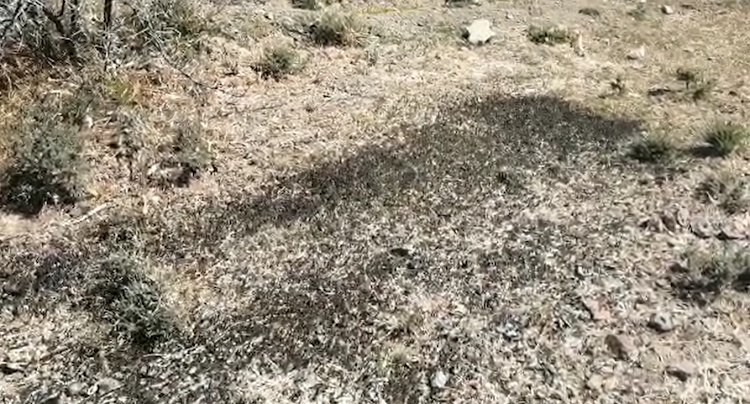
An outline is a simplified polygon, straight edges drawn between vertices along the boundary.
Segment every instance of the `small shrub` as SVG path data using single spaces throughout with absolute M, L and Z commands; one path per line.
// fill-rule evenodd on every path
M 199 51 L 203 48 L 202 36 L 211 29 L 209 22 L 202 15 L 190 0 L 152 0 L 137 9 L 133 9 L 131 13 L 126 19 L 126 23 L 132 30 L 137 50 L 149 50 L 154 49 L 162 51 L 171 50 L 174 54 L 185 53 L 185 57 L 189 57 L 193 51 Z
M 673 292 L 681 299 L 695 302 L 702 305 L 712 302 L 728 288 L 747 293 L 750 282 L 750 256 L 743 250 L 728 247 L 724 247 L 720 250 L 712 252 L 694 250 L 686 254 L 684 264 L 673 266 L 674 273 L 672 279 Z
M 175 335 L 177 328 L 172 314 L 162 303 L 162 294 L 157 284 L 142 273 L 139 267 L 142 263 L 130 257 L 112 256 L 100 263 L 85 302 L 86 307 L 103 318 L 108 323 L 113 325 L 113 331 L 116 337 L 139 347 L 149 348 Z
M 728 214 L 734 214 L 746 212 L 750 206 L 750 183 L 744 178 L 738 178 L 738 176 L 728 172 L 709 176 L 700 183 L 696 190 L 695 197 L 705 203 L 718 203 L 718 206 Z
M 571 37 L 570 33 L 568 30 L 557 27 L 547 27 L 531 26 L 527 32 L 529 39 L 536 44 L 543 44 L 552 45 L 571 42 Z
M 330 12 L 326 12 L 312 24 L 310 26 L 308 32 L 313 42 L 323 46 L 358 46 L 362 44 L 364 27 L 353 15 Z
M 11 140 L 10 163 L 2 176 L 2 186 L 0 190 L 0 197 L 4 206 L 12 211 L 28 215 L 36 215 L 48 204 L 60 205 L 73 204 L 78 200 L 81 194 L 79 175 L 83 167 L 83 162 L 81 157 L 82 145 L 75 128 L 59 119 L 55 113 L 42 107 L 8 133 Z
M 179 186 L 187 186 L 193 179 L 198 178 L 205 169 L 212 165 L 212 156 L 204 139 L 204 131 L 200 123 L 196 121 L 184 120 L 177 124 L 176 131 L 170 145 L 166 148 L 164 157 L 161 164 L 162 169 L 157 177 L 157 181 L 162 185 L 171 184 Z
M 264 52 L 263 60 L 254 66 L 255 70 L 259 72 L 264 79 L 273 78 L 271 79 L 279 80 L 288 75 L 293 74 L 299 71 L 303 68 L 303 63 L 297 51 L 291 48 L 284 46 L 281 46 L 268 49 Z
M 662 163 L 671 160 L 674 156 L 677 148 L 666 138 L 662 136 L 648 136 L 637 140 L 631 144 L 629 152 L 630 157 L 642 163 Z
M 748 129 L 741 125 L 727 122 L 715 124 L 704 135 L 704 140 L 709 146 L 714 153 L 718 156 L 724 157 L 729 155 L 743 146 L 749 135 Z

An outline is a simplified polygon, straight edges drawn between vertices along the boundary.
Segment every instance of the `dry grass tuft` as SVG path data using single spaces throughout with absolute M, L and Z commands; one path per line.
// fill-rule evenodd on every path
M 669 139 L 665 136 L 661 135 L 645 136 L 635 141 L 630 145 L 628 156 L 642 163 L 667 163 L 675 157 L 677 150 L 676 145 Z
M 717 156 L 726 157 L 743 147 L 750 135 L 750 131 L 744 126 L 739 124 L 728 122 L 720 122 L 712 125 L 705 133 L 703 139 L 706 144 L 710 147 L 710 151 Z
M 366 30 L 365 25 L 361 22 L 352 14 L 344 14 L 332 11 L 326 11 L 309 26 L 308 33 L 312 41 L 318 45 L 327 46 L 358 46 L 362 45 Z
M 685 263 L 673 266 L 672 285 L 674 294 L 681 299 L 703 305 L 709 304 L 729 289 L 741 292 L 748 292 L 750 284 L 750 255 L 743 249 L 725 246 L 713 251 L 692 250 L 685 254 Z
M 706 203 L 716 203 L 722 210 L 731 215 L 746 212 L 750 206 L 750 182 L 740 174 L 727 171 L 711 175 L 704 179 L 698 186 L 695 193 L 696 198 Z
M 280 80 L 286 76 L 300 72 L 304 67 L 304 63 L 298 51 L 286 45 L 281 45 L 269 48 L 264 51 L 262 60 L 254 65 L 254 69 L 261 74 L 264 79 L 269 79 Z
M 569 43 L 572 38 L 571 33 L 566 29 L 558 27 L 550 27 L 532 26 L 527 29 L 527 34 L 529 38 L 533 43 L 537 44 L 556 45 L 556 44 Z

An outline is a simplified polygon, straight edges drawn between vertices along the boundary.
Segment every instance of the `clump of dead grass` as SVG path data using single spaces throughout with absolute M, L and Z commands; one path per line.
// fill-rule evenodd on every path
M 300 71 L 304 68 L 304 63 L 299 54 L 295 49 L 285 45 L 281 45 L 266 49 L 263 54 L 262 60 L 254 65 L 254 69 L 265 79 L 271 78 L 277 81 L 289 75 L 294 74 Z
M 661 135 L 644 136 L 634 141 L 630 146 L 628 156 L 642 163 L 665 163 L 671 161 L 675 156 L 677 152 L 677 147 L 672 141 L 665 136 Z
M 532 26 L 527 29 L 527 34 L 529 38 L 533 43 L 537 44 L 556 45 L 556 44 L 569 43 L 572 38 L 570 31 L 564 28 L 551 26 L 547 27 L 536 26 Z
M 746 178 L 734 173 L 728 171 L 724 171 L 717 174 L 713 174 L 706 177 L 698 186 L 695 193 L 696 198 L 706 203 L 715 203 L 724 211 L 729 214 L 736 214 L 746 212 L 750 206 L 750 183 Z
M 209 21 L 191 0 L 150 0 L 132 9 L 125 19 L 125 25 L 132 33 L 129 38 L 139 52 L 155 50 L 185 57 L 191 57 L 204 48 L 204 35 L 213 29 Z
M 714 124 L 704 133 L 703 140 L 709 146 L 711 151 L 716 155 L 722 157 L 728 156 L 743 147 L 750 136 L 750 132 L 745 126 L 730 122 L 720 122 Z
M 676 296 L 684 300 L 690 301 L 703 305 L 708 304 L 730 289 L 742 292 L 747 292 L 750 285 L 750 254 L 739 248 L 733 248 L 729 246 L 723 246 L 713 251 L 692 250 L 685 254 L 684 262 L 673 266 L 672 288 Z
M 47 205 L 66 205 L 75 203 L 82 195 L 81 173 L 84 168 L 84 161 L 81 156 L 82 144 L 77 128 L 62 119 L 59 106 L 51 101 L 44 101 L 30 112 L 29 116 L 23 117 L 14 125 L 10 125 L 4 134 L 10 141 L 10 163 L 2 174 L 0 193 L 2 204 L 9 210 L 27 215 L 36 215 Z
M 170 144 L 161 147 L 162 161 L 156 165 L 157 169 L 151 174 L 156 174 L 154 178 L 159 185 L 164 186 L 169 185 L 188 186 L 192 180 L 200 177 L 203 172 L 213 164 L 213 157 L 205 138 L 205 131 L 200 122 L 195 120 L 183 119 L 176 123 L 174 135 Z
M 325 12 L 310 25 L 308 31 L 309 36 L 314 43 L 324 46 L 358 46 L 362 45 L 366 29 L 365 25 L 354 16 L 350 14 L 346 14 L 330 11 L 332 12 Z

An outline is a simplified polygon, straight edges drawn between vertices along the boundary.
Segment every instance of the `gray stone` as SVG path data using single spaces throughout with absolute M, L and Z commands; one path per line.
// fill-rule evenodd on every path
M 74 382 L 68 385 L 66 390 L 68 395 L 72 397 L 82 395 L 86 393 L 87 388 L 86 384 L 85 384 L 81 382 Z
M 670 364 L 666 369 L 666 373 L 678 379 L 683 382 L 688 380 L 695 372 L 695 370 L 692 364 L 685 362 Z
M 108 378 L 101 378 L 97 384 L 98 388 L 98 392 L 101 394 L 105 394 L 112 391 L 116 390 L 120 388 L 122 384 L 116 379 L 107 377 Z
M 612 353 L 619 359 L 627 360 L 632 358 L 636 350 L 635 344 L 631 338 L 622 334 L 610 334 L 605 338 L 605 342 Z
M 661 8 L 661 10 L 664 14 L 669 15 L 674 14 L 674 9 L 670 6 L 666 5 L 662 5 Z
M 696 219 L 691 223 L 690 227 L 693 234 L 698 237 L 704 239 L 712 238 L 717 234 L 716 230 L 712 224 L 705 220 L 700 219 Z
M 439 370 L 433 375 L 433 376 L 431 380 L 431 386 L 437 389 L 442 389 L 446 386 L 449 379 L 448 375 L 446 375 L 443 371 Z
M 676 325 L 670 314 L 665 312 L 657 312 L 652 314 L 647 325 L 651 328 L 661 333 L 669 332 L 675 329 Z
M 496 35 L 494 31 L 491 28 L 492 23 L 486 19 L 479 19 L 472 22 L 469 26 L 465 28 L 464 36 L 471 45 L 483 45 Z

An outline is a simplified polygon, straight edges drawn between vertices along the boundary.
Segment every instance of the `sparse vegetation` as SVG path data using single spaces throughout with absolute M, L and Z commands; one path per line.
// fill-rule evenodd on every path
M 712 152 L 721 157 L 725 157 L 744 147 L 750 133 L 746 127 L 742 125 L 730 122 L 722 122 L 713 124 L 704 135 L 704 141 L 710 148 Z
M 357 46 L 362 44 L 364 33 L 366 29 L 364 25 L 354 16 L 350 14 L 345 14 L 331 11 L 325 12 L 309 26 L 308 32 L 313 42 L 320 45 L 327 46 Z
M 168 404 L 172 402 L 251 403 L 375 402 L 380 403 L 614 402 L 625 404 L 738 401 L 750 395 L 745 369 L 725 359 L 745 355 L 735 331 L 750 328 L 748 255 L 750 191 L 740 125 L 704 145 L 729 150 L 721 160 L 691 158 L 692 145 L 677 143 L 705 116 L 730 116 L 744 125 L 748 110 L 744 67 L 750 66 L 744 13 L 711 2 L 691 10 L 648 4 L 650 22 L 634 23 L 623 2 L 599 2 L 593 10 L 572 3 L 483 1 L 480 10 L 401 0 L 384 3 L 295 0 L 261 3 L 231 0 L 7 0 L 0 7 L 0 33 L 7 27 L 0 59 L 0 215 L 0 402 L 10 404 L 72 401 Z M 710 372 L 674 372 L 662 358 L 710 363 Z M 52 17 L 34 10 L 10 20 L 17 4 L 48 4 Z M 675 247 L 691 249 L 683 264 L 665 276 L 664 261 L 677 258 Z M 495 30 L 497 42 L 478 48 L 481 38 Z
M 114 255 L 101 262 L 92 281 L 92 286 L 87 292 L 87 298 L 84 305 L 95 313 L 99 313 L 107 323 L 111 324 L 116 338 L 142 348 L 147 349 L 176 335 L 177 331 L 173 315 L 166 307 L 160 290 L 156 283 L 144 275 L 141 267 L 145 264 L 132 257 Z
M 540 44 L 553 45 L 565 43 L 569 43 L 572 39 L 570 32 L 566 29 L 558 27 L 551 27 L 531 26 L 527 31 L 527 35 L 532 42 L 536 44 Z
M 629 152 L 630 157 L 640 162 L 647 163 L 664 163 L 670 161 L 675 155 L 677 150 L 675 145 L 669 139 L 662 135 L 649 135 L 636 140 L 631 144 Z
M 72 204 L 80 198 L 82 192 L 80 175 L 84 166 L 81 154 L 82 144 L 74 127 L 65 123 L 57 113 L 58 108 L 53 102 L 45 102 L 17 125 L 9 127 L 5 135 L 9 137 L 11 142 L 11 154 L 9 158 L 9 165 L 2 174 L 2 186 L 0 193 L 3 205 L 10 210 L 29 215 L 37 215 L 47 204 L 60 205 Z
M 742 292 L 747 292 L 750 285 L 750 256 L 743 249 L 726 246 L 713 251 L 692 250 L 685 255 L 684 263 L 673 266 L 672 283 L 673 291 L 679 298 L 697 303 L 701 305 L 705 305 L 710 303 L 727 290 L 731 289 Z
M 202 51 L 204 35 L 212 30 L 211 25 L 191 0 L 149 0 L 132 10 L 126 19 L 126 26 L 132 30 L 132 36 L 137 50 L 144 51 L 155 50 L 186 58 L 192 58 L 196 51 Z
M 187 186 L 194 179 L 199 177 L 206 169 L 212 165 L 212 155 L 204 138 L 204 129 L 199 121 L 184 119 L 177 123 L 174 136 L 170 144 L 163 147 L 163 157 L 158 170 L 156 178 L 159 185 L 173 184 L 179 186 Z
M 727 172 L 720 173 L 709 176 L 701 182 L 696 190 L 696 197 L 700 200 L 706 203 L 715 203 L 728 214 L 734 214 L 746 212 L 750 206 L 750 183 L 745 177 L 735 173 Z
M 260 73 L 262 77 L 266 79 L 270 78 L 278 81 L 288 75 L 297 73 L 304 67 L 304 63 L 299 54 L 295 49 L 287 46 L 276 46 L 265 50 L 262 60 L 253 67 Z

